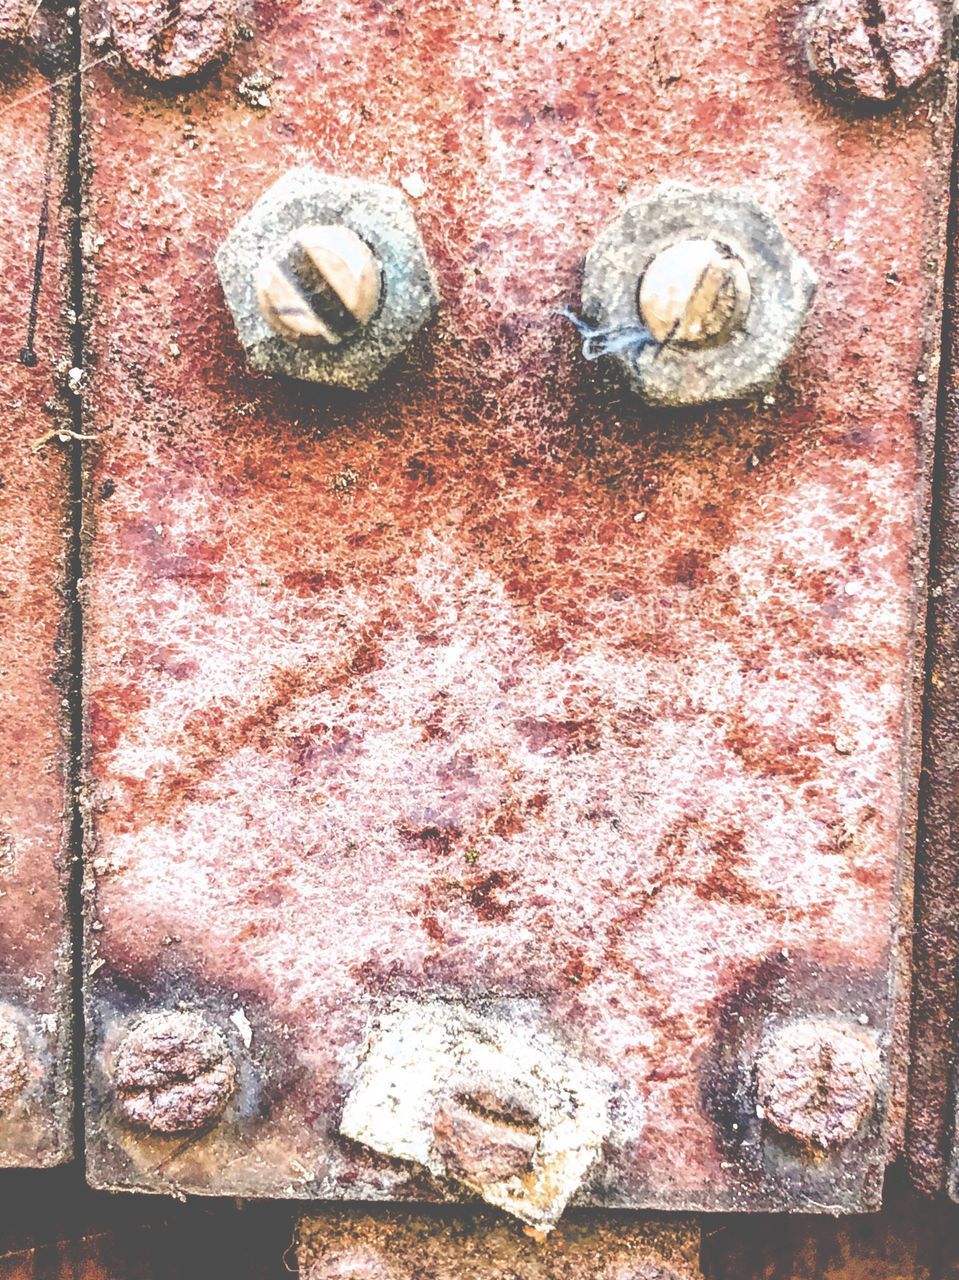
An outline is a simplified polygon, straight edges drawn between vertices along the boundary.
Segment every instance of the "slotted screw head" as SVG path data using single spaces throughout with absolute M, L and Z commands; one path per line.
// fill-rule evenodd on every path
M 251 367 L 260 371 L 360 391 L 369 389 L 434 316 L 439 300 L 437 286 L 410 204 L 399 189 L 297 167 L 282 175 L 238 221 L 217 251 L 216 264 L 226 300 Z
M 534 1117 L 517 1103 L 484 1090 L 456 1091 L 439 1105 L 433 1121 L 433 1147 L 452 1176 L 474 1182 L 493 1182 L 520 1175 L 529 1169 L 539 1144 L 539 1129 Z
M 815 275 L 784 235 L 776 220 L 743 191 L 699 190 L 668 183 L 643 198 L 631 202 L 600 234 L 585 260 L 581 310 L 594 332 L 602 333 L 608 354 L 616 361 L 632 389 L 648 404 L 660 406 L 698 405 L 750 398 L 772 388 L 793 348 L 815 291 Z
M 940 6 L 933 0 L 885 0 L 879 5 L 866 0 L 820 0 L 807 10 L 802 30 L 807 60 L 813 74 L 835 93 L 843 97 L 875 102 L 891 101 L 926 77 L 933 69 L 942 54 L 944 35 Z
M 234 38 L 236 26 L 236 0 L 109 0 L 108 8 L 112 38 L 115 46 L 133 70 L 153 80 L 164 81 L 188 79 L 228 53 Z
M 741 326 L 748 312 L 751 296 L 749 277 L 743 262 L 728 246 L 710 238 L 695 238 L 680 241 L 659 252 L 646 269 L 639 285 L 639 309 L 643 322 L 659 343 L 672 342 L 693 345 L 717 344 L 727 340 L 735 329 Z
M 824 1017 L 781 1024 L 765 1039 L 756 1067 L 758 1110 L 767 1123 L 799 1143 L 823 1149 L 839 1146 L 852 1138 L 875 1106 L 881 1071 L 881 1054 L 871 1034 Z
M 113 1056 L 112 1068 L 116 1105 L 123 1118 L 133 1125 L 162 1135 L 198 1130 L 222 1114 L 237 1086 L 237 1068 L 222 1032 L 202 1014 L 191 1010 L 163 1010 L 138 1016 L 128 1027 Z
M 276 253 L 267 255 L 258 268 L 256 279 L 257 300 L 261 313 L 271 328 L 287 340 L 307 344 L 336 345 L 368 323 L 378 310 L 381 293 L 381 268 L 372 250 L 355 231 L 343 225 L 310 225 L 300 227 L 287 237 Z

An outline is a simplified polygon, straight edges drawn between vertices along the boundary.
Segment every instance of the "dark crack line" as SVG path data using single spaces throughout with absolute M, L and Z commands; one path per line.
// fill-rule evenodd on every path
M 67 394 L 67 411 L 75 435 L 69 446 L 68 508 L 70 515 L 66 599 L 69 621 L 69 750 L 68 781 L 71 806 L 70 840 L 71 862 L 68 890 L 68 906 L 71 934 L 73 1040 L 73 1129 L 76 1154 L 83 1164 L 85 1153 L 85 1104 L 86 1071 L 84 999 L 84 901 L 83 878 L 84 820 L 82 804 L 84 744 L 83 689 L 83 615 L 81 591 L 83 568 L 82 537 L 84 477 L 82 435 L 86 410 L 80 397 Z M 79 4 L 67 11 L 72 64 L 76 69 L 69 81 L 69 133 L 63 205 L 68 227 L 63 243 L 67 255 L 66 276 L 71 311 L 70 350 L 73 367 L 84 368 L 86 349 L 82 220 L 84 201 L 83 165 L 82 30 Z
M 26 340 L 19 354 L 19 361 L 26 367 L 36 367 L 38 361 L 35 346 L 47 243 L 49 231 L 50 204 L 58 129 L 60 94 L 55 87 L 51 92 L 48 126 L 47 150 L 34 260 L 32 288 L 28 317 Z

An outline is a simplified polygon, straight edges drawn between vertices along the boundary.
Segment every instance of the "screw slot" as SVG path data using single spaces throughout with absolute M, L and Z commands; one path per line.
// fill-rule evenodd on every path
M 267 256 L 260 265 L 256 278 L 257 301 L 265 321 L 288 341 L 333 346 L 357 334 L 374 317 L 381 303 L 382 277 L 380 266 L 370 246 L 352 229 L 336 223 L 332 225 L 309 225 L 298 228 L 281 246 L 277 254 Z
M 516 1100 L 495 1095 L 488 1091 L 456 1092 L 448 1103 L 441 1104 L 434 1119 L 433 1132 L 434 1148 L 452 1175 L 475 1182 L 493 1182 L 520 1175 L 529 1169 L 539 1145 L 540 1127 L 535 1117 Z

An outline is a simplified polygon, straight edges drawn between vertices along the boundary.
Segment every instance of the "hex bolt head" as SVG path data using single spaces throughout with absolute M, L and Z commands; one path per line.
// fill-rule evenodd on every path
M 350 337 L 371 320 L 379 305 L 381 293 L 381 270 L 373 251 L 354 230 L 342 225 L 307 225 L 294 230 L 275 252 L 264 257 L 256 274 L 257 305 L 269 325 L 286 340 L 307 344 L 336 345 Z
M 891 101 L 926 77 L 939 61 L 945 40 L 940 8 L 933 0 L 847 0 L 821 0 L 809 8 L 801 28 L 807 61 L 813 74 L 834 93 L 842 97 L 877 103 Z
M 803 1145 L 824 1150 L 839 1146 L 851 1140 L 875 1107 L 882 1071 L 880 1049 L 868 1032 L 827 1018 L 815 1018 L 781 1024 L 765 1038 L 756 1065 L 757 1113 L 782 1134 Z
M 523 1108 L 483 1091 L 474 1090 L 468 1093 L 459 1092 L 439 1105 L 433 1121 L 433 1140 L 434 1150 L 452 1176 L 469 1181 L 492 1182 L 520 1175 L 529 1169 L 539 1145 L 539 1132 L 535 1119 Z
M 222 1114 L 237 1086 L 237 1067 L 222 1032 L 201 1013 L 187 1010 L 167 1010 L 143 1014 L 132 1021 L 114 1051 L 112 1063 L 115 1103 L 120 1115 L 131 1125 L 159 1134 L 175 1134 L 200 1130 Z
M 109 0 L 108 9 L 113 43 L 131 69 L 152 80 L 171 81 L 187 79 L 198 74 L 212 63 L 225 57 L 231 48 L 236 32 L 236 0 Z
M 672 342 L 696 345 L 726 342 L 735 328 L 741 326 L 748 312 L 751 295 L 748 273 L 742 261 L 730 247 L 710 238 L 683 240 L 660 251 L 646 269 L 639 285 L 639 310 L 643 322 L 659 343 Z
M 29 1078 L 29 1063 L 18 1020 L 10 1011 L 0 1008 L 0 1115 L 7 1111 L 23 1093 Z
M 401 190 L 298 166 L 281 176 L 234 226 L 217 252 L 216 264 L 224 294 L 250 365 L 262 372 L 366 391 L 410 344 L 437 311 L 438 287 L 410 206 Z
M 815 276 L 772 217 L 747 194 L 733 190 L 698 190 L 677 184 L 665 184 L 643 198 L 631 202 L 600 234 L 585 260 L 580 323 L 587 336 L 583 354 L 601 337 L 600 353 L 615 361 L 631 388 L 649 405 L 673 407 L 747 399 L 772 390 L 796 341 L 815 292 Z

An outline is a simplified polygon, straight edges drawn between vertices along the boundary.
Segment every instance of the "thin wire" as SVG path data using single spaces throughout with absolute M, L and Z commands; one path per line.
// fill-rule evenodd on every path
M 43 0 L 38 0 L 25 26 L 25 32 L 29 32 L 30 29 L 43 3 Z
M 644 350 L 651 347 L 658 349 L 663 346 L 642 322 L 608 328 L 597 327 L 580 317 L 570 307 L 562 307 L 555 312 L 572 323 L 582 339 L 582 354 L 587 360 L 594 361 L 604 356 L 621 355 L 628 358 L 636 374 L 640 373 L 639 358 Z
M 35 367 L 38 362 L 35 345 L 39 316 L 39 310 L 49 228 L 50 207 L 58 120 L 58 98 L 52 95 L 49 110 L 47 150 L 45 160 L 41 203 L 40 207 L 34 256 L 33 279 L 25 340 L 19 355 L 20 362 L 26 367 Z
M 50 93 L 62 86 L 70 83 L 77 77 L 118 56 L 116 49 L 111 51 L 101 57 L 81 66 L 76 70 L 56 80 L 48 82 L 12 101 L 0 109 L 0 118 L 16 108 L 46 93 Z

